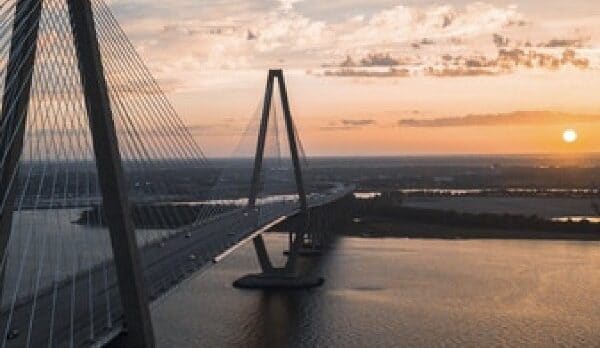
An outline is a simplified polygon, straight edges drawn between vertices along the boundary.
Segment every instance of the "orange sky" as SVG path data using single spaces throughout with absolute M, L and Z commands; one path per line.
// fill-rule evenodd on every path
M 595 91 L 600 90 L 600 73 L 563 72 L 553 76 L 509 75 L 502 77 L 482 77 L 439 80 L 428 78 L 413 78 L 396 81 L 343 81 L 322 77 L 317 78 L 291 73 L 287 78 L 294 115 L 307 152 L 314 155 L 377 155 L 416 154 L 591 152 L 600 151 L 600 109 L 595 102 Z M 223 144 L 228 144 L 231 149 L 262 97 L 266 76 L 258 71 L 252 88 L 252 82 L 232 95 L 233 103 L 217 94 L 228 92 L 219 89 L 206 91 L 208 98 L 200 101 L 184 95 L 176 99 L 188 124 L 198 123 L 206 128 L 195 135 L 208 154 L 223 155 Z M 509 120 L 490 125 L 478 125 L 476 121 L 468 125 L 445 127 L 413 127 L 399 124 L 399 120 L 450 118 L 468 115 L 479 115 L 483 118 L 505 113 L 516 113 L 515 120 Z M 579 140 L 573 144 L 563 143 L 562 131 L 573 127 L 579 134 Z M 520 122 L 518 111 L 536 111 L 540 120 Z M 550 117 L 551 112 L 563 112 L 559 117 Z M 586 116 L 585 120 L 573 119 L 580 115 Z
M 112 5 L 124 28 L 165 89 L 197 140 L 209 156 L 225 156 L 231 153 L 262 98 L 268 68 L 284 68 L 295 119 L 308 155 L 390 155 L 413 154 L 594 152 L 600 151 L 600 28 L 600 4 L 577 0 L 568 3 L 533 0 L 514 5 L 502 0 L 483 2 L 448 0 L 436 5 L 412 1 L 377 0 L 366 2 L 342 0 L 333 5 L 314 0 L 291 0 L 212 1 L 210 6 L 176 0 L 167 6 L 144 0 L 144 12 L 137 12 L 125 1 L 113 0 Z M 580 137 L 575 144 L 565 144 L 560 136 L 566 127 L 576 129 Z M 443 125 L 450 119 L 464 120 L 458 125 Z

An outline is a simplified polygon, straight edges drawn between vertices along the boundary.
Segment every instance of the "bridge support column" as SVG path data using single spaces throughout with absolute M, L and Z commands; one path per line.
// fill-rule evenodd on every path
M 18 163 L 22 154 L 33 74 L 40 20 L 43 0 L 36 5 L 34 1 L 18 0 L 15 7 L 15 12 L 9 57 L 6 70 L 5 87 L 2 103 L 2 115 L 0 121 L 5 124 L 0 133 L 0 159 L 4 158 L 4 163 L 0 167 L 0 261 L 2 266 L 0 270 L 0 304 L 2 300 L 7 255 L 6 251 L 11 234 L 18 173 Z
M 308 223 L 308 232 L 306 235 L 303 243 L 298 251 L 299 256 L 309 257 L 314 256 L 320 256 L 323 254 L 323 250 L 328 241 L 329 224 L 327 222 L 329 213 L 336 213 L 326 206 L 319 209 L 312 209 L 310 215 L 310 220 Z M 284 251 L 284 255 L 289 255 L 289 250 Z M 324 209 L 328 212 L 326 214 L 320 209 Z
M 155 344 L 147 296 L 133 222 L 131 221 L 129 204 L 115 129 L 107 85 L 104 73 L 94 20 L 94 16 L 90 0 L 67 0 L 70 18 L 86 105 L 104 207 L 111 239 L 121 300 L 124 312 L 126 333 L 119 345 L 129 347 L 154 347 Z
M 274 269 L 270 260 L 262 235 L 260 234 L 253 238 L 253 242 L 256 253 L 263 273 L 273 273 Z
M 297 191 L 299 196 L 300 213 L 308 223 L 309 212 L 300 163 L 296 132 L 293 122 L 284 78 L 282 70 L 270 70 L 268 76 L 254 164 L 253 176 L 250 191 L 248 209 L 255 210 L 259 188 L 271 103 L 275 81 L 277 80 L 279 88 L 284 117 L 294 172 Z M 306 228 L 301 228 L 294 235 L 290 235 L 288 260 L 283 268 L 273 268 L 265 247 L 263 238 L 259 235 L 254 240 L 254 245 L 263 273 L 246 276 L 234 282 L 234 286 L 245 288 L 304 288 L 317 286 L 323 283 L 323 278 L 297 274 L 297 261 L 301 247 L 304 243 L 306 235 Z

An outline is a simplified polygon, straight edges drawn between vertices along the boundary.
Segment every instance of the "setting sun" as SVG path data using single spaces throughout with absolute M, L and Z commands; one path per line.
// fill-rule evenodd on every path
M 576 131 L 572 129 L 568 129 L 564 131 L 562 136 L 565 143 L 573 143 L 578 139 L 578 135 Z

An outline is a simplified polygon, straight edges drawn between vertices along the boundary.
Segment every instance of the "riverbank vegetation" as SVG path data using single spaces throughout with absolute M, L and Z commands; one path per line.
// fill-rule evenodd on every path
M 347 235 L 371 237 L 445 238 L 443 239 L 467 238 L 524 239 L 561 239 L 584 240 L 600 240 L 600 225 L 591 223 L 587 220 L 560 222 L 554 221 L 534 215 L 529 216 L 513 214 L 473 213 L 459 212 L 451 210 L 442 210 L 407 207 L 402 205 L 402 195 L 395 192 L 390 192 L 368 199 L 355 199 L 353 203 L 355 217 L 346 223 L 341 230 Z

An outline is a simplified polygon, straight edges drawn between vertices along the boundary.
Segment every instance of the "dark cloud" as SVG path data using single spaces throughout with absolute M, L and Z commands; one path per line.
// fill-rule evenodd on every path
M 576 51 L 571 49 L 567 49 L 561 54 L 557 55 L 546 53 L 541 53 L 531 49 L 525 50 L 518 48 L 510 49 L 500 48 L 496 58 L 489 58 L 485 56 L 471 56 L 467 57 L 459 56 L 454 56 L 447 54 L 440 56 L 443 63 L 442 67 L 426 67 L 424 71 L 426 75 L 437 77 L 485 76 L 491 76 L 514 72 L 517 68 L 556 70 L 563 66 L 570 65 L 581 69 L 585 69 L 589 68 L 590 63 L 588 59 L 578 57 Z
M 510 39 L 499 34 L 494 34 L 493 39 L 498 49 L 496 56 L 473 55 L 469 56 L 443 54 L 439 56 L 439 61 L 434 64 L 425 64 L 420 57 L 393 56 L 389 53 L 372 53 L 357 61 L 348 55 L 342 63 L 322 66 L 326 69 L 320 75 L 332 77 L 353 77 L 376 78 L 405 77 L 421 74 L 441 78 L 471 76 L 493 76 L 503 74 L 512 73 L 520 69 L 532 69 L 557 70 L 567 65 L 586 70 L 590 65 L 589 59 L 578 56 L 576 49 L 567 48 L 561 53 L 555 51 L 551 53 L 534 47 L 528 41 L 523 48 L 521 41 L 514 44 Z M 401 66 L 412 66 L 411 70 Z M 517 46 L 511 49 L 507 46 Z
M 366 57 L 361 60 L 361 66 L 366 67 L 386 67 L 397 66 L 402 64 L 401 60 L 394 58 L 389 54 L 373 53 L 375 54 L 370 54 Z
M 413 42 L 411 45 L 412 47 L 416 49 L 420 49 L 422 46 L 433 45 L 436 43 L 434 40 L 427 38 L 423 38 L 423 39 L 417 42 Z
M 547 42 L 542 43 L 538 44 L 539 47 L 554 48 L 580 48 L 584 46 L 584 44 L 590 39 L 582 38 L 576 39 L 552 39 Z
M 406 77 L 410 76 L 410 71 L 407 69 L 402 69 L 390 68 L 386 70 L 381 71 L 373 70 L 364 70 L 356 69 L 345 68 L 337 70 L 328 70 L 324 71 L 323 75 L 333 77 Z
M 443 20 L 441 26 L 442 28 L 446 28 L 450 26 L 454 21 L 455 19 L 455 15 L 453 14 L 446 14 L 443 16 Z
M 581 48 L 585 46 L 591 39 L 591 37 L 587 37 L 580 33 L 579 37 L 573 38 L 554 38 L 547 41 L 537 43 L 535 46 L 539 48 Z M 514 48 L 525 47 L 532 47 L 533 45 L 530 41 L 522 42 L 517 40 L 513 40 L 510 38 L 497 33 L 494 33 L 492 37 L 494 44 L 499 48 L 508 48 L 511 43 Z
M 352 57 L 348 55 L 346 58 L 347 59 L 338 65 L 341 67 L 355 67 L 357 64 L 353 61 Z
M 370 126 L 376 125 L 376 121 L 372 119 L 343 119 L 338 122 L 329 122 L 327 126 L 320 127 L 321 130 L 326 131 L 331 131 L 350 130 Z
M 577 67 L 582 69 L 586 69 L 589 68 L 590 63 L 588 58 L 578 58 L 575 51 L 570 49 L 568 49 L 563 52 L 562 61 L 561 59 L 562 64 L 570 64 Z
M 508 46 L 510 42 L 510 39 L 501 35 L 495 33 L 494 35 L 493 33 L 493 40 L 496 47 L 500 48 L 504 48 Z
M 373 125 L 377 122 L 375 120 L 369 119 L 354 120 L 350 119 L 343 119 L 345 120 L 341 120 L 341 123 L 346 126 L 364 126 Z
M 332 64 L 324 64 L 323 67 L 328 68 L 345 68 L 368 67 L 395 67 L 400 65 L 404 65 L 413 63 L 411 59 L 400 57 L 394 57 L 388 53 L 383 53 L 376 52 L 368 54 L 366 57 L 361 58 L 357 63 L 352 56 L 348 55 L 345 60 L 340 63 Z
M 529 68 L 537 67 L 546 69 L 555 70 L 565 65 L 572 65 L 581 68 L 587 68 L 589 65 L 589 60 L 586 58 L 578 58 L 576 52 L 571 49 L 567 49 L 560 55 L 556 56 L 552 54 L 544 53 L 540 53 L 533 50 L 526 51 L 521 49 L 514 49 L 510 50 L 500 49 L 496 63 L 499 67 L 505 69 L 511 69 L 518 66 L 523 66 Z
M 524 27 L 529 25 L 530 24 L 528 21 L 524 20 L 510 20 L 506 23 L 505 27 Z
M 470 115 L 459 117 L 448 117 L 428 119 L 403 119 L 398 121 L 398 126 L 413 127 L 459 127 L 482 126 L 515 125 L 544 125 L 586 123 L 600 123 L 600 115 L 578 115 L 567 113 L 544 111 L 517 111 L 511 113 Z
M 186 35 L 191 36 L 200 34 L 209 35 L 230 35 L 238 32 L 241 28 L 236 25 L 206 25 L 195 27 L 189 27 L 184 25 L 174 24 L 171 24 L 163 26 L 162 31 L 164 33 L 175 33 L 178 35 Z
M 460 67 L 456 67 L 436 68 L 430 67 L 425 70 L 425 74 L 428 76 L 439 77 L 454 77 L 477 76 L 493 76 L 499 74 L 499 72 L 485 68 Z
M 464 39 L 459 37 L 454 36 L 448 39 L 448 43 L 454 45 L 463 45 L 464 43 Z

